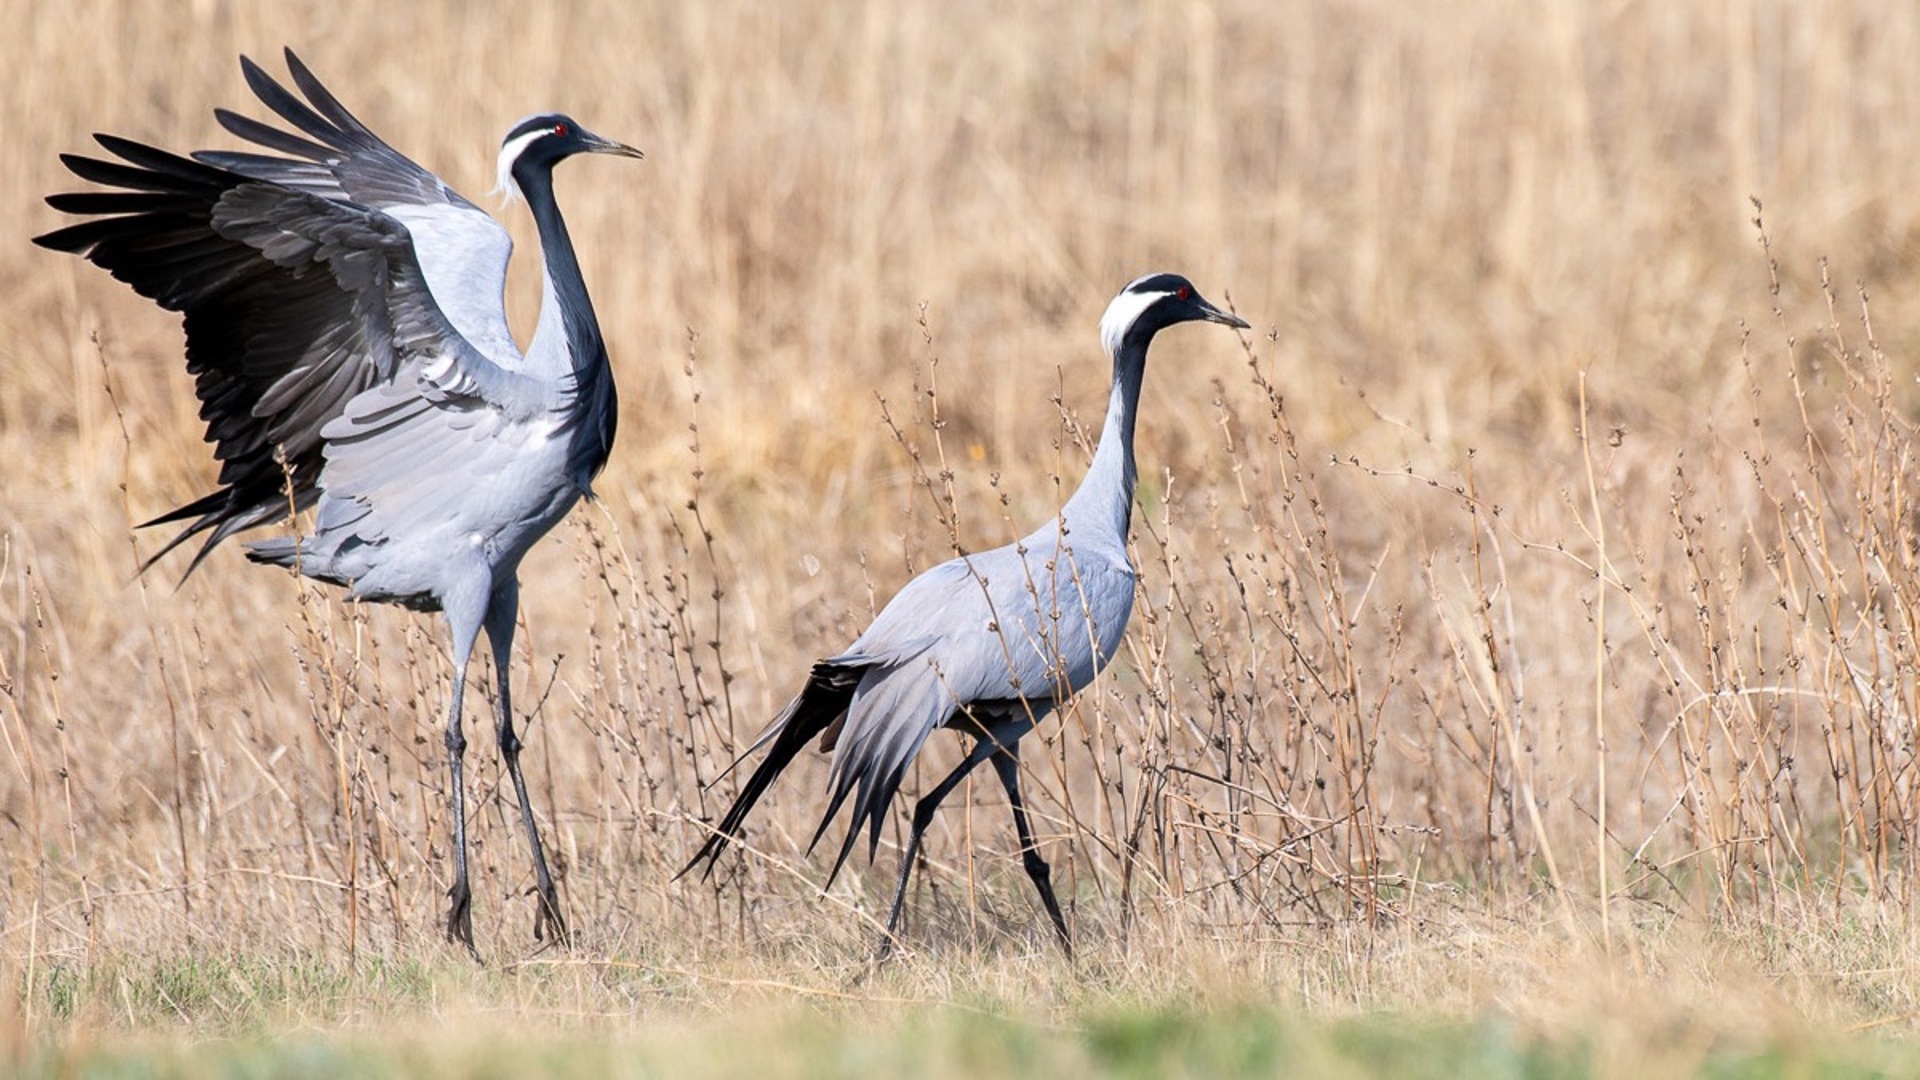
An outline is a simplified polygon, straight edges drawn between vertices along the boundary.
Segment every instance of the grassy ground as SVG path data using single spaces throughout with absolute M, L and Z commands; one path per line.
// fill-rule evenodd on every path
M 1913 1071 L 1920 829 L 1920 548 L 1913 543 L 1920 157 L 1920 17 L 1879 5 L 1471 5 L 1445 20 L 1400 4 L 622 5 L 0 3 L 0 131 L 0 589 L 0 1068 L 69 1073 L 844 1071 L 928 1056 L 954 1072 L 1271 1071 L 1436 1075 L 1868 1075 Z M 469 756 L 481 970 L 444 946 L 446 644 L 432 619 L 354 605 L 222 551 L 178 590 L 179 558 L 134 572 L 163 539 L 133 526 L 207 489 L 211 475 L 174 321 L 91 268 L 26 243 L 60 221 L 38 196 L 70 186 L 57 158 L 102 129 L 179 148 L 223 144 L 210 108 L 247 106 L 235 54 L 277 66 L 289 43 L 377 130 L 476 199 L 492 184 L 496 140 L 517 116 L 558 107 L 649 157 L 568 164 L 558 180 L 622 388 L 621 438 L 599 492 L 527 560 L 515 669 L 530 775 L 579 943 L 564 954 L 532 942 L 528 868 L 483 724 Z M 1072 966 L 1049 950 L 993 784 L 957 793 L 931 832 L 898 967 L 862 975 L 901 839 L 822 893 L 823 859 L 807 857 L 826 759 L 803 761 L 711 881 L 672 880 L 739 778 L 719 774 L 821 657 L 841 647 L 916 568 L 1023 534 L 1078 480 L 1109 377 L 1093 327 L 1117 287 L 1148 269 L 1179 269 L 1255 323 L 1253 335 L 1172 331 L 1155 346 L 1140 425 L 1139 595 L 1125 656 L 1027 749 L 1028 796 L 1083 954 Z M 508 301 L 524 334 L 536 302 L 530 222 L 508 210 L 521 250 Z M 940 775 L 956 748 L 939 742 L 908 789 Z
M 1637 927 L 1613 958 L 1554 929 L 1447 916 L 1408 932 L 1356 933 L 1350 928 L 1244 945 L 1214 942 L 1154 971 L 1114 950 L 1095 949 L 1072 969 L 1043 952 L 952 948 L 878 972 L 798 968 L 730 954 L 626 961 L 575 955 L 482 969 L 448 953 L 344 966 L 294 954 L 233 956 L 216 951 L 50 968 L 38 975 L 51 1016 L 13 1028 L 12 1064 L 26 1075 L 289 1076 L 391 1073 L 428 1076 L 737 1075 L 746 1069 L 772 1076 L 912 1075 L 1707 1076 L 1903 1076 L 1920 1064 L 1920 1050 L 1875 1023 L 1855 1021 L 1912 972 L 1804 970 L 1831 960 L 1823 947 L 1760 939 L 1759 933 Z M 65 1032 L 58 1040 L 26 1036 L 31 1029 Z
M 1386 1015 L 1308 1022 L 1256 1008 L 1201 1013 L 1172 1006 L 1162 1011 L 1118 1010 L 1079 1018 L 1074 1028 L 1046 1028 L 1021 1019 L 975 1016 L 944 1009 L 900 1010 L 876 1030 L 839 1019 L 760 1020 L 747 1032 L 734 1023 L 669 1024 L 646 1034 L 529 1036 L 450 1039 L 448 1033 L 381 1032 L 347 1037 L 292 1034 L 186 1046 L 124 1046 L 101 1052 L 54 1055 L 28 1066 L 56 1075 L 71 1069 L 92 1076 L 326 1076 L 384 1074 L 419 1076 L 736 1076 L 737 1048 L 743 1036 L 783 1048 L 765 1074 L 778 1077 L 885 1075 L 1046 1077 L 1051 1076 L 1190 1077 L 1233 1076 L 1575 1077 L 1592 1075 L 1595 1052 L 1584 1040 L 1560 1043 L 1526 1037 L 1501 1021 L 1454 1023 Z M 1884 1076 L 1910 1073 L 1917 1061 L 1909 1051 L 1798 1040 L 1789 1044 L 1736 1047 L 1695 1044 L 1645 1055 L 1656 1067 L 1705 1076 Z

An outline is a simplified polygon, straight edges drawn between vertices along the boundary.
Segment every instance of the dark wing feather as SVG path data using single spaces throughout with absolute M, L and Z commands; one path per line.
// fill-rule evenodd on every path
M 124 139 L 100 135 L 100 144 L 128 164 L 67 155 L 64 159 L 76 174 L 133 190 L 57 195 L 48 202 L 66 212 L 107 215 L 35 238 L 39 245 L 84 256 L 162 307 L 184 314 L 189 368 L 219 468 L 220 489 L 146 524 L 195 519 L 153 559 L 198 533 L 211 531 L 192 566 L 231 533 L 286 515 L 288 504 L 310 505 L 321 464 L 320 427 L 353 396 L 395 370 L 390 324 L 380 292 L 395 245 L 405 248 L 406 231 L 387 218 L 274 187 Z M 281 207 L 282 225 L 268 226 L 254 211 L 263 206 Z M 328 243 L 283 230 L 283 226 L 329 237 Z
M 243 56 L 242 69 L 253 92 L 292 132 L 225 110 L 215 110 L 218 121 L 232 133 L 280 156 L 247 151 L 200 151 L 193 155 L 196 161 L 280 187 L 387 212 L 400 220 L 413 234 L 414 260 L 428 285 L 438 292 L 437 322 L 441 316 L 479 353 L 512 364 L 519 351 L 507 326 L 502 300 L 512 243 L 505 230 L 485 212 L 458 195 L 441 180 L 381 140 L 326 90 L 290 49 L 285 56 L 294 86 L 307 97 L 305 101 Z
M 268 124 L 223 108 L 216 108 L 214 114 L 218 122 L 232 134 L 270 149 L 317 163 L 325 163 L 332 155 L 326 147 L 283 131 Z M 215 155 L 230 159 L 252 160 L 263 167 L 285 165 L 282 159 L 250 154 L 212 151 L 206 151 L 195 156 L 202 159 Z M 243 63 L 251 67 L 251 62 L 243 59 Z
M 828 729 L 844 713 L 865 668 L 822 662 L 815 665 L 804 688 L 769 729 L 772 744 L 763 760 L 741 788 L 728 811 L 689 863 L 676 876 L 684 876 L 705 860 L 703 877 L 709 875 L 729 843 L 737 837 L 748 814 L 775 779 L 809 743 Z
M 289 48 L 285 56 L 294 84 L 309 100 L 303 101 L 247 57 L 241 60 L 246 82 L 262 103 L 298 132 L 289 132 L 224 109 L 215 110 L 216 119 L 232 134 L 285 156 L 277 157 L 245 152 L 201 151 L 194 154 L 195 160 L 240 174 L 334 199 L 376 207 L 448 204 L 471 207 L 439 178 L 381 140 L 338 101 Z
M 266 147 L 308 160 L 208 153 L 189 158 L 109 134 L 95 138 L 118 161 L 64 154 L 62 160 L 76 176 L 117 190 L 52 195 L 54 208 L 91 218 L 35 238 L 38 245 L 86 257 L 164 308 L 184 315 L 188 366 L 219 469 L 220 488 L 145 524 L 189 522 L 150 562 L 194 535 L 208 534 L 186 574 L 226 537 L 313 504 L 323 463 L 324 429 L 358 394 L 387 381 L 410 359 L 431 356 L 437 376 L 420 380 L 435 401 L 482 399 L 523 412 L 541 392 L 482 356 L 449 322 L 430 292 L 407 227 L 372 204 L 377 201 L 445 204 L 458 199 L 443 184 L 370 134 L 288 53 L 295 81 L 314 103 L 310 108 L 246 60 L 247 81 L 266 104 L 316 142 L 238 117 L 223 123 Z M 504 270 L 505 236 L 477 209 L 474 227 L 499 233 L 499 269 Z

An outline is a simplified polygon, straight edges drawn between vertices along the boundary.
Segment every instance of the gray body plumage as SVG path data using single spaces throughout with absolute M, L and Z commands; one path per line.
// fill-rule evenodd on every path
M 1008 795 L 1025 863 L 1064 946 L 1069 939 L 1045 863 L 1035 851 L 1018 785 L 1017 741 L 1098 674 L 1116 656 L 1133 606 L 1136 576 L 1126 546 L 1136 480 L 1133 434 L 1149 343 L 1158 330 L 1182 321 L 1205 320 L 1243 328 L 1247 324 L 1207 303 L 1183 277 L 1156 273 L 1133 281 L 1114 299 L 1102 321 L 1102 338 L 1115 367 L 1110 399 L 1096 453 L 1084 479 L 1057 516 L 1014 544 L 945 561 L 910 580 L 845 651 L 816 663 L 806 686 L 745 754 L 768 751 L 690 865 L 713 866 L 764 791 L 805 745 L 818 737 L 833 754 L 828 805 L 813 839 L 817 842 L 849 795 L 854 801 L 851 823 L 833 868 L 836 875 L 865 825 L 871 854 L 877 848 L 880 826 L 908 766 L 934 730 L 950 726 L 977 737 L 969 757 L 922 798 L 915 811 L 880 954 L 889 951 L 917 844 L 938 804 L 971 770 L 990 758 Z
M 51 206 L 90 218 L 36 239 L 41 245 L 82 255 L 184 319 L 188 361 L 222 487 L 149 523 L 188 522 L 154 559 L 195 535 L 206 534 L 188 574 L 228 535 L 286 517 L 289 504 L 315 512 L 309 535 L 252 542 L 248 557 L 348 587 L 354 597 L 445 613 L 453 638 L 454 683 L 448 729 L 456 860 L 448 933 L 472 948 L 461 767 L 461 711 L 466 664 L 483 627 L 493 648 L 499 682 L 498 733 L 533 851 L 542 928 L 565 931 L 519 768 L 507 679 L 522 556 L 585 495 L 611 451 L 617 402 L 605 347 L 550 181 L 553 165 L 574 153 L 640 153 L 592 134 L 558 113 L 530 116 L 510 130 L 498 160 L 504 182 L 526 199 L 538 227 L 545 273 L 540 325 L 523 353 L 505 322 L 504 291 L 512 243 L 498 222 L 366 129 L 289 50 L 285 58 L 299 97 L 243 57 L 242 68 L 252 90 L 291 130 L 216 109 L 221 125 L 267 151 L 201 151 L 186 158 L 114 136 L 95 136 L 119 161 L 62 155 L 72 172 L 111 190 L 51 196 Z
M 1132 610 L 1136 576 L 1125 547 L 1133 489 L 1130 439 L 1102 437 L 1102 448 L 1075 497 L 1051 520 L 1015 544 L 951 559 L 911 579 L 846 651 L 822 662 L 843 669 L 861 669 L 835 749 L 829 820 L 856 780 L 861 787 L 853 815 L 876 835 L 892 791 L 927 737 L 939 727 L 1028 729 L 1089 683 L 1117 655 Z M 1130 430 L 1133 403 L 1124 387 L 1116 387 L 1107 429 L 1123 423 Z

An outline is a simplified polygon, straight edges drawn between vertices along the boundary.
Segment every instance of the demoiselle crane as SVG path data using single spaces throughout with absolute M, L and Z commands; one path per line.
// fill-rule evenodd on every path
M 36 238 L 38 245 L 83 256 L 184 320 L 188 364 L 219 470 L 219 488 L 146 524 L 189 522 L 144 567 L 193 536 L 206 534 L 187 576 L 230 534 L 288 517 L 289 507 L 317 508 L 310 535 L 250 543 L 247 557 L 349 588 L 351 597 L 444 613 L 452 635 L 453 685 L 446 729 L 454 864 L 446 933 L 474 954 L 463 781 L 465 671 L 480 630 L 487 631 L 498 680 L 497 744 L 514 785 L 534 864 L 538 938 L 566 939 L 566 927 L 521 770 L 508 682 L 521 559 L 590 489 L 615 439 L 616 396 L 605 345 L 551 184 L 554 165 L 578 152 L 642 156 L 558 114 L 533 115 L 510 128 L 496 162 L 502 187 L 525 198 L 536 223 L 544 262 L 544 298 L 536 333 L 523 354 L 508 331 L 503 295 L 512 241 L 498 222 L 368 130 L 287 50 L 285 62 L 304 101 L 243 56 L 242 69 L 252 91 L 291 131 L 221 109 L 214 114 L 225 130 L 270 152 L 199 151 L 187 158 L 109 134 L 95 137 L 118 161 L 62 155 L 73 174 L 113 190 L 52 195 L 50 206 L 89 219 Z
M 1103 669 L 1119 649 L 1136 591 L 1127 538 L 1136 480 L 1132 435 L 1149 346 L 1158 330 L 1198 319 L 1245 330 L 1247 322 L 1210 304 L 1184 276 L 1158 272 L 1132 281 L 1112 300 L 1101 322 L 1101 337 L 1114 365 L 1109 407 L 1090 470 L 1058 515 L 1015 544 L 949 560 L 911 579 L 845 651 L 816 663 L 803 689 L 742 756 L 768 751 L 682 875 L 705 861 L 709 873 L 760 797 L 809 742 L 819 738 L 821 752 L 833 751 L 828 805 L 812 840 L 816 845 L 849 795 L 854 795 L 852 819 L 828 880 L 838 875 L 865 824 L 871 859 L 877 851 L 881 823 L 907 768 L 932 732 L 946 726 L 976 740 L 965 760 L 922 796 L 914 810 L 896 887 L 876 958 L 888 957 L 920 841 L 941 801 L 979 764 L 990 760 L 1009 800 L 1023 861 L 1064 949 L 1071 955 L 1071 938 L 1050 882 L 1050 869 L 1035 845 L 1020 790 L 1019 739 Z

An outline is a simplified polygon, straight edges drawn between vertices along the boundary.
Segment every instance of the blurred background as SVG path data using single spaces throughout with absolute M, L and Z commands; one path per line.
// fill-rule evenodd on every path
M 164 538 L 132 527 L 206 490 L 213 480 L 174 319 L 88 265 L 27 243 L 62 222 L 39 198 L 76 186 L 56 160 L 102 130 L 180 150 L 229 144 L 211 108 L 255 113 L 236 55 L 279 72 L 288 45 L 378 134 L 488 208 L 499 138 L 519 116 L 553 108 L 647 152 L 644 163 L 569 162 L 557 184 L 612 351 L 624 415 L 600 491 L 526 561 L 518 679 L 534 787 L 584 947 L 609 953 L 791 947 L 861 956 L 898 856 L 891 829 L 876 868 L 819 893 L 826 861 L 801 854 L 821 811 L 825 758 L 791 774 L 715 881 L 669 883 L 738 777 L 703 787 L 915 568 L 1014 538 L 1051 514 L 1083 470 L 1111 373 L 1095 328 L 1108 299 L 1138 273 L 1175 269 L 1255 324 L 1246 338 L 1176 330 L 1155 345 L 1140 422 L 1139 601 L 1127 655 L 1027 753 L 1033 804 L 1078 934 L 1095 949 L 1268 934 L 1546 891 L 1596 917 L 1784 911 L 1802 894 L 1911 905 L 1918 580 L 1909 538 L 1920 126 L 1920 8 L 1874 4 L 1471 3 L 1446 12 L 1400 3 L 875 4 L 3 3 L 0 182 L 0 950 L 49 956 L 255 942 L 352 955 L 435 943 L 447 876 L 439 730 L 448 691 L 438 622 L 388 608 L 361 609 L 222 550 L 177 590 L 185 556 L 134 572 Z M 1047 945 L 995 786 L 948 803 L 908 910 L 909 937 Z M 475 731 L 477 918 L 491 950 L 531 949 L 527 867 L 484 723 Z M 508 300 L 524 341 L 539 298 L 531 223 L 518 206 L 500 211 L 520 244 Z

